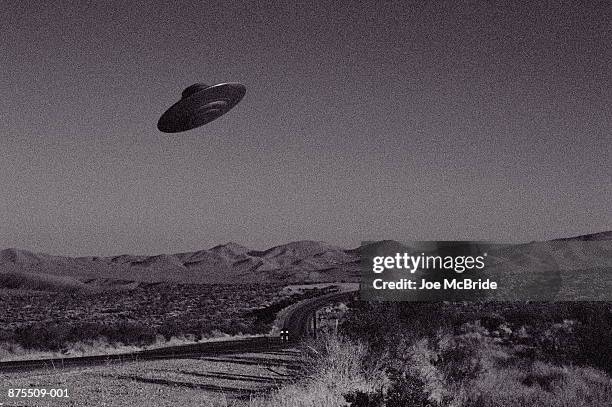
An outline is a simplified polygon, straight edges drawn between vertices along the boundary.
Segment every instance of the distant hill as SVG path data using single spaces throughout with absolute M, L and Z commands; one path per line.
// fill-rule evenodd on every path
M 371 253 L 411 250 L 397 242 L 390 240 L 371 243 L 351 250 L 316 241 L 299 241 L 273 247 L 262 251 L 252 250 L 233 242 L 198 251 L 148 256 L 127 254 L 108 257 L 74 257 L 55 256 L 11 248 L 0 251 L 0 288 L 59 290 L 79 290 L 94 286 L 127 288 L 137 286 L 139 282 L 211 283 L 302 283 L 359 281 L 360 254 L 365 250 Z M 556 240 L 512 245 L 490 245 L 489 258 L 493 267 L 503 270 L 524 271 L 542 270 L 553 260 L 556 265 L 564 270 L 597 269 L 612 269 L 612 231 Z
M 601 232 L 597 233 L 578 236 L 574 237 L 566 238 L 555 239 L 552 241 L 603 241 L 612 240 L 612 231 Z
M 64 292 L 77 291 L 91 291 L 92 287 L 77 279 L 71 277 L 37 273 L 13 272 L 0 272 L 0 289 L 46 291 L 60 291 Z
M 123 255 L 108 257 L 73 257 L 54 256 L 15 249 L 7 249 L 0 252 L 0 276 L 6 281 L 19 275 L 40 276 L 46 275 L 66 277 L 93 285 L 103 282 L 105 286 L 114 286 L 109 282 L 115 280 L 147 282 L 206 283 L 234 283 L 238 284 L 251 283 L 356 281 L 358 273 L 358 256 L 350 251 L 321 242 L 309 241 L 298 241 L 261 251 L 252 250 L 234 243 L 216 246 L 208 250 L 151 256 Z

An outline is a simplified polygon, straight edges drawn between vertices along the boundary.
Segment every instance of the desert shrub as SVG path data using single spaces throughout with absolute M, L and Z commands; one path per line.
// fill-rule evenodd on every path
M 496 355 L 500 350 L 489 335 L 488 330 L 481 326 L 479 322 L 471 324 L 467 323 L 462 326 L 460 334 L 438 334 L 438 339 L 435 347 L 437 354 L 437 359 L 434 363 L 443 373 L 446 381 L 450 383 L 464 382 L 472 380 L 477 377 L 480 373 L 490 368 Z
M 402 371 L 390 368 L 387 372 L 390 383 L 385 396 L 385 407 L 402 407 L 406 406 L 421 407 L 425 407 L 430 405 L 425 388 L 425 382 L 417 375 L 408 371 Z
M 503 315 L 499 314 L 495 312 L 490 312 L 488 313 L 483 313 L 483 315 L 478 316 L 473 320 L 479 320 L 483 327 L 489 331 L 492 331 L 497 329 L 503 325 L 507 322 Z
M 557 324 L 540 331 L 534 340 L 542 354 L 542 359 L 558 363 L 573 363 L 579 365 L 597 367 L 612 375 L 612 327 L 603 322 L 599 323 L 591 321 L 585 322 L 567 320 L 563 323 Z
M 354 391 L 355 392 L 348 393 L 344 395 L 345 400 L 348 402 L 350 407 L 383 407 L 384 405 L 383 395 L 381 391 L 374 392 Z
M 69 336 L 69 332 L 62 326 L 58 324 L 48 324 L 36 323 L 19 327 L 15 331 L 15 341 L 27 349 L 54 350 L 61 349 Z
M 612 313 L 609 303 L 585 303 L 559 303 L 555 304 L 539 303 L 525 304 L 524 309 L 518 311 L 511 307 L 503 311 L 512 333 L 504 338 L 508 346 L 523 345 L 521 356 L 559 364 L 573 364 L 596 367 L 612 374 L 612 341 Z M 520 318 L 514 317 L 520 314 Z
M 612 381 L 603 373 L 590 368 L 570 367 L 561 367 L 542 362 L 532 362 L 520 367 L 501 366 L 484 373 L 470 383 L 465 389 L 465 397 L 463 403 L 466 407 L 522 407 L 531 406 L 554 407 L 581 406 L 600 407 L 608 407 L 612 398 Z
M 14 337 L 16 342 L 27 349 L 58 351 L 73 343 L 82 342 L 87 343 L 100 338 L 105 338 L 112 343 L 120 343 L 126 345 L 147 345 L 155 342 L 156 336 L 155 330 L 141 323 L 126 321 L 121 321 L 113 324 L 79 323 L 35 323 L 22 326 L 15 330 Z
M 161 283 L 157 284 L 146 284 L 129 291 L 110 290 L 93 294 L 81 293 L 31 293 L 3 298 L 3 312 L 0 330 L 0 341 L 18 344 L 24 348 L 45 351 L 58 351 L 72 343 L 82 342 L 86 344 L 99 339 L 114 343 L 139 346 L 153 344 L 157 335 L 169 340 L 173 337 L 183 337 L 191 335 L 197 338 L 209 337 L 214 331 L 230 335 L 241 334 L 252 334 L 269 332 L 277 310 L 309 296 L 321 294 L 322 290 L 314 290 L 288 297 L 281 293 L 283 287 L 275 285 L 188 285 Z
M 155 329 L 145 324 L 139 322 L 125 321 L 121 321 L 111 325 L 103 325 L 100 336 L 107 338 L 111 342 L 117 342 L 126 345 L 139 345 L 137 346 L 147 345 L 155 342 L 156 338 L 156 334 Z
M 351 305 L 351 311 L 341 326 L 342 333 L 352 340 L 364 341 L 369 344 L 372 356 L 377 358 L 386 353 L 397 351 L 397 343 L 414 341 L 425 336 L 433 336 L 441 326 L 452 326 L 453 324 L 450 320 L 452 314 L 442 312 L 440 305 L 435 303 L 380 303 L 356 302 Z
M 575 347 L 576 351 L 572 356 L 578 363 L 597 367 L 612 375 L 612 328 L 605 331 L 600 329 L 596 326 L 588 325 L 580 325 L 577 329 L 576 333 L 578 345 Z
M 440 328 L 459 334 L 464 324 L 478 321 L 486 331 L 495 333 L 500 342 L 509 348 L 520 346 L 519 356 L 555 363 L 569 363 L 600 368 L 611 374 L 612 371 L 612 339 L 612 304 L 603 302 L 578 302 L 556 303 L 534 302 L 499 303 L 373 303 L 362 302 L 354 304 L 345 322 L 341 326 L 341 331 L 354 340 L 359 339 L 369 342 L 374 359 L 385 353 L 391 353 L 394 357 L 398 351 L 397 343 L 403 340 L 414 342 L 423 337 L 433 338 Z
M 170 340 L 172 337 L 177 335 L 177 333 L 182 333 L 182 324 L 178 321 L 173 319 L 169 319 L 164 321 L 157 329 L 158 334 L 162 336 L 166 341 Z
M 252 401 L 248 406 L 253 407 L 347 407 L 347 397 L 357 403 L 377 403 L 375 394 L 379 393 L 386 379 L 384 373 L 378 364 L 374 365 L 366 362 L 367 358 L 368 348 L 363 342 L 357 342 L 344 338 L 331 335 L 321 337 L 304 345 L 304 352 L 306 358 L 303 374 L 306 378 L 297 383 L 286 385 L 262 398 Z M 362 407 L 362 404 L 354 404 L 353 407 Z M 369 407 L 378 407 L 378 404 L 370 404 Z

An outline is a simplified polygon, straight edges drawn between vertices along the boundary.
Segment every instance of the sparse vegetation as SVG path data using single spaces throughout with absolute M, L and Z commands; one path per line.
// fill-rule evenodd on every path
M 367 364 L 368 356 L 368 348 L 365 343 L 343 339 L 334 335 L 329 335 L 305 345 L 304 352 L 308 354 L 309 360 L 305 369 L 306 379 L 294 384 L 287 385 L 276 391 L 264 397 L 251 401 L 248 407 L 322 407 L 345 406 L 344 394 L 367 395 L 373 394 L 384 385 L 386 379 L 381 364 Z
M 323 321 L 320 325 L 327 334 L 302 346 L 306 355 L 305 378 L 248 401 L 233 401 L 229 394 L 221 404 L 211 400 L 211 406 L 288 407 L 395 407 L 414 406 L 517 407 L 538 406 L 559 407 L 584 405 L 607 407 L 612 397 L 612 304 L 603 302 L 544 303 L 378 303 L 356 302 L 346 307 L 330 306 L 321 312 L 335 317 L 345 315 L 336 336 L 336 325 Z M 84 353 L 94 348 L 120 351 L 175 339 L 196 340 L 224 332 L 229 334 L 267 332 L 277 311 L 307 296 L 322 294 L 320 290 L 281 296 L 281 286 L 249 286 L 237 291 L 236 286 L 206 286 L 154 284 L 129 291 L 110 291 L 96 294 L 27 292 L 0 297 L 3 309 L 0 333 L 0 352 L 5 354 L 26 353 L 36 350 L 62 353 L 80 348 Z
M 300 300 L 327 291 L 323 289 L 306 290 L 300 293 L 282 294 L 282 285 L 186 285 L 165 283 L 148 285 L 129 291 L 104 291 L 93 294 L 78 292 L 57 293 L 28 291 L 0 295 L 0 358 L 33 351 L 71 353 L 76 348 L 92 348 L 98 344 L 114 348 L 125 346 L 142 347 L 174 338 L 191 338 L 195 341 L 218 335 L 260 334 L 269 332 L 277 310 Z
M 612 350 L 612 303 L 368 303 L 354 303 L 349 318 L 340 326 L 345 338 L 328 337 L 314 349 L 325 349 L 313 355 L 314 366 L 307 381 L 281 389 L 253 406 L 315 406 L 388 407 L 421 406 L 512 407 L 543 406 L 558 407 L 586 405 L 608 407 L 612 396 L 612 381 L 610 377 Z

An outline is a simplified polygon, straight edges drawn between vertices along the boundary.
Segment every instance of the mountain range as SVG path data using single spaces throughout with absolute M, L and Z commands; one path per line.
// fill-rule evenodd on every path
M 253 250 L 233 242 L 198 251 L 150 256 L 129 254 L 107 257 L 75 257 L 57 256 L 11 248 L 0 251 L 0 288 L 9 289 L 52 290 L 83 290 L 102 287 L 128 287 L 143 283 L 165 282 L 206 284 L 290 283 L 343 282 L 358 282 L 360 270 L 360 253 L 405 248 L 396 241 L 373 242 L 354 249 L 347 249 L 316 241 L 297 241 L 261 251 Z M 553 258 L 561 269 L 612 269 L 612 231 L 555 240 L 507 245 L 491 245 L 489 256 L 494 266 L 525 270 L 541 267 L 544 257 Z

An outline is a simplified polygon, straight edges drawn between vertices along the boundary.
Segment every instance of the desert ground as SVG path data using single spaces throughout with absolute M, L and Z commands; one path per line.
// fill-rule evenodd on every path
M 258 252 L 231 243 L 200 251 L 170 255 L 67 258 L 10 249 L 0 252 L 0 356 L 4 365 L 0 365 L 0 402 L 7 406 L 85 405 L 100 406 L 136 405 L 326 407 L 335 406 L 376 407 L 468 405 L 518 407 L 530 405 L 560 406 L 579 405 L 606 406 L 612 395 L 612 382 L 609 375 L 612 317 L 609 298 L 612 232 L 572 238 L 512 245 L 498 245 L 490 254 L 492 269 L 504 272 L 516 281 L 542 275 L 542 266 L 554 261 L 556 283 L 553 301 L 473 302 L 450 303 L 370 302 L 353 298 L 327 303 L 324 298 L 357 288 L 362 247 L 346 250 L 319 242 L 296 242 Z M 275 347 L 181 354 L 161 360 L 139 360 L 123 355 L 171 346 L 206 346 L 207 341 L 223 339 L 229 344 L 251 337 L 270 338 Z M 68 389 L 69 399 L 8 399 L 10 388 Z M 82 355 L 107 355 L 102 364 L 65 367 L 55 361 Z M 402 246 L 396 242 L 367 242 L 376 253 Z M 290 343 L 282 342 L 282 329 L 298 328 L 301 336 Z M 34 369 L 26 365 L 38 359 L 55 358 L 48 367 Z M 318 329 L 301 329 L 315 319 Z M 10 361 L 27 360 L 21 369 Z

